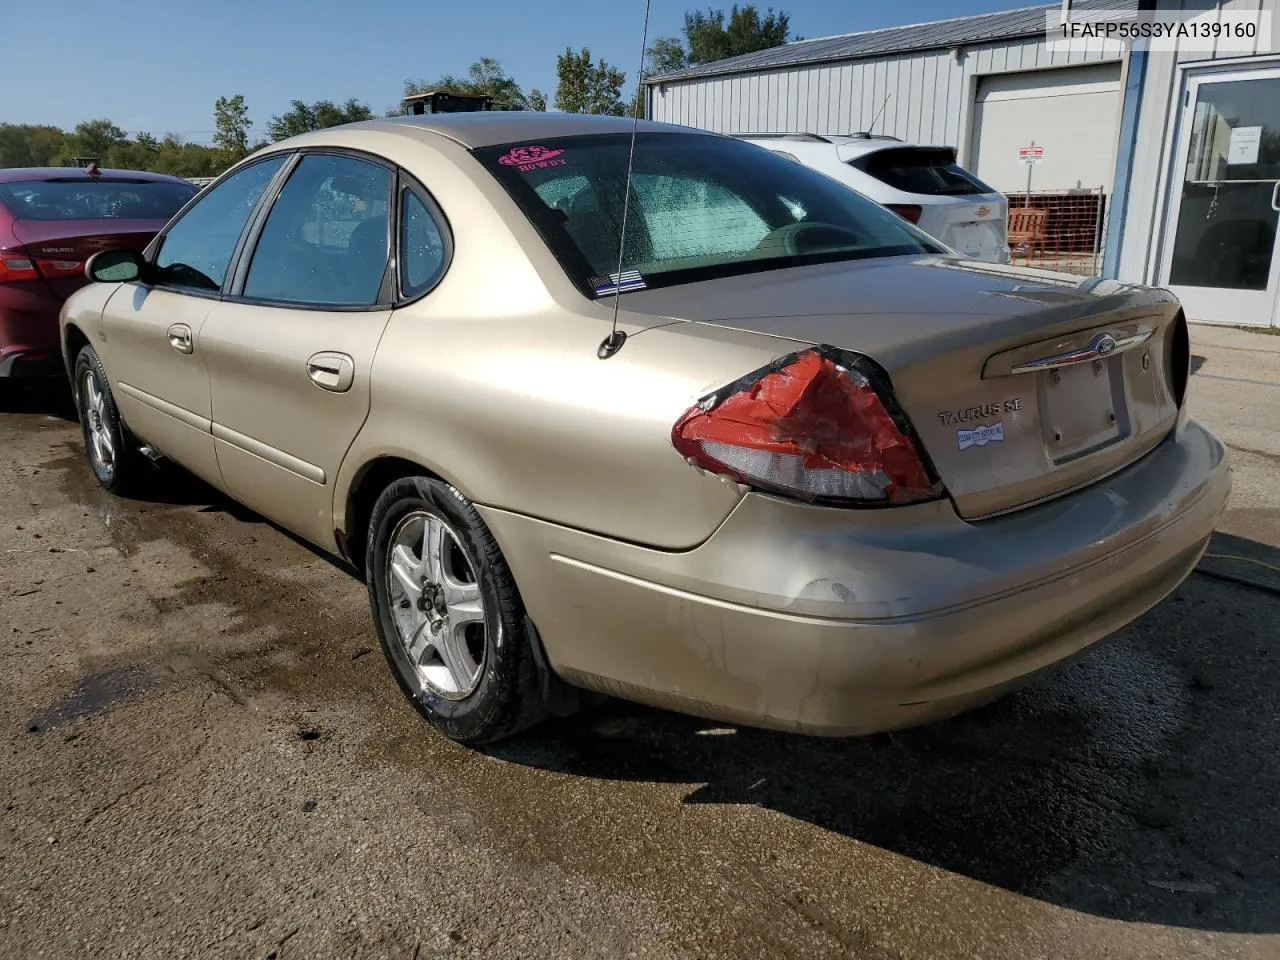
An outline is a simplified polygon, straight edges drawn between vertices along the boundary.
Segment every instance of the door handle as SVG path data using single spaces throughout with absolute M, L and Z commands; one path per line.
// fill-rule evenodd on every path
M 193 345 L 191 329 L 187 324 L 175 323 L 168 328 L 167 337 L 171 346 L 180 353 L 189 354 L 193 353 Z
M 1271 202 L 1272 208 L 1278 212 L 1280 212 L 1280 179 L 1274 184 Z
M 307 375 L 318 387 L 334 392 L 344 392 L 350 389 L 354 380 L 354 360 L 346 354 L 331 352 L 316 353 L 308 359 L 306 366 Z

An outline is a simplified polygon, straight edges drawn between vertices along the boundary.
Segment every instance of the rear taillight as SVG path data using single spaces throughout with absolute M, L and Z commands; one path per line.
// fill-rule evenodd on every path
M 810 500 L 868 504 L 901 504 L 939 497 L 943 490 L 915 443 L 909 422 L 893 402 L 886 375 L 866 357 L 824 346 L 789 355 L 703 399 L 683 415 L 672 429 L 672 444 L 692 465 L 761 489 Z
M 0 283 L 25 281 L 38 279 L 39 275 L 33 260 L 23 255 L 0 251 Z
M 922 207 L 918 205 L 900 204 L 885 204 L 886 208 L 895 213 L 904 219 L 914 224 L 918 223 L 922 214 Z
M 35 264 L 39 272 L 47 278 L 74 276 L 83 273 L 84 266 L 83 262 L 75 260 L 66 260 L 38 259 Z

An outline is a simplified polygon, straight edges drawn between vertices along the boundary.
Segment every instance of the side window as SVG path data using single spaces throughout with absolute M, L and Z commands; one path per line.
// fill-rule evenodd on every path
M 286 160 L 282 154 L 254 164 L 239 171 L 206 193 L 164 235 L 155 261 L 161 285 L 215 291 L 221 288 L 234 250 L 248 220 L 269 182 Z
M 251 260 L 242 295 L 247 297 L 286 302 L 341 306 L 367 306 L 376 303 L 389 260 L 388 207 L 393 174 L 380 165 L 349 156 L 312 154 L 304 156 L 291 174 L 266 219 Z
M 438 223 L 421 198 L 411 190 L 405 190 L 402 195 L 402 222 L 401 247 L 402 293 L 406 296 L 414 296 L 430 287 L 438 280 L 444 269 L 446 257 L 446 245 Z

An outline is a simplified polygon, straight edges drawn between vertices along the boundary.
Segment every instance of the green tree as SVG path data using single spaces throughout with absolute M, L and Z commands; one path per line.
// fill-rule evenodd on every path
M 622 116 L 627 115 L 627 106 L 620 97 L 626 74 L 601 59 L 593 65 L 589 49 L 585 47 L 577 54 L 570 48 L 557 57 L 558 84 L 555 99 L 556 108 L 567 113 L 598 114 Z
M 23 125 L 0 123 L 0 168 L 50 166 L 66 146 L 67 134 L 57 127 L 46 125 Z
M 545 94 L 535 87 L 529 94 L 526 99 L 526 109 L 531 111 L 544 112 L 547 110 L 547 100 Z
M 654 74 L 668 73 L 692 65 L 712 62 L 785 44 L 790 39 L 789 14 L 768 8 L 763 17 L 754 4 L 748 3 L 741 7 L 734 5 L 727 16 L 721 8 L 685 12 L 683 40 L 673 37 L 658 38 L 648 50 L 649 71 Z
M 277 141 L 310 131 L 373 118 L 371 108 L 352 97 L 340 105 L 326 99 L 309 104 L 299 100 L 291 100 L 291 108 L 284 114 L 273 116 L 266 126 L 267 134 L 271 141 Z
M 63 148 L 54 159 L 55 165 L 70 165 L 76 157 L 90 157 L 99 159 L 103 164 L 107 164 L 113 151 L 128 143 L 127 134 L 109 119 L 98 119 L 79 123 L 65 141 Z
M 236 162 L 248 153 L 248 130 L 252 125 L 243 95 L 238 94 L 229 98 L 220 96 L 214 104 L 214 120 L 215 124 L 214 143 L 226 156 L 230 162 Z
M 143 170 L 154 170 L 161 143 L 149 132 L 141 132 L 131 141 L 122 141 L 112 146 L 103 162 L 108 166 L 120 169 Z
M 471 65 L 465 78 L 446 74 L 433 83 L 421 79 L 405 81 L 405 96 L 432 91 L 492 96 L 494 105 L 512 109 L 531 109 L 529 102 L 518 83 L 503 70 L 499 61 L 490 57 L 484 57 Z
M 657 38 L 647 51 L 647 73 L 654 75 L 660 75 L 677 71 L 688 66 L 688 58 L 680 39 L 673 37 Z

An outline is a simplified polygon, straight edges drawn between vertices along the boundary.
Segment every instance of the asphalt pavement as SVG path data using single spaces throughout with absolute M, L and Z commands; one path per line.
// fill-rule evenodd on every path
M 0 957 L 793 958 L 1034 960 L 1038 958 L 1278 958 L 1280 951 L 1280 336 L 1195 327 L 1191 408 L 1230 444 L 1236 488 L 1208 560 L 1174 595 L 1129 627 L 1032 687 L 975 713 L 924 729 L 855 740 L 821 740 L 732 728 L 614 701 L 480 753 L 437 737 L 403 701 L 376 648 L 363 586 L 341 567 L 194 480 L 177 478 L 152 500 L 117 500 L 97 489 L 81 454 L 78 428 L 48 395 L 10 396 L 0 432 Z

